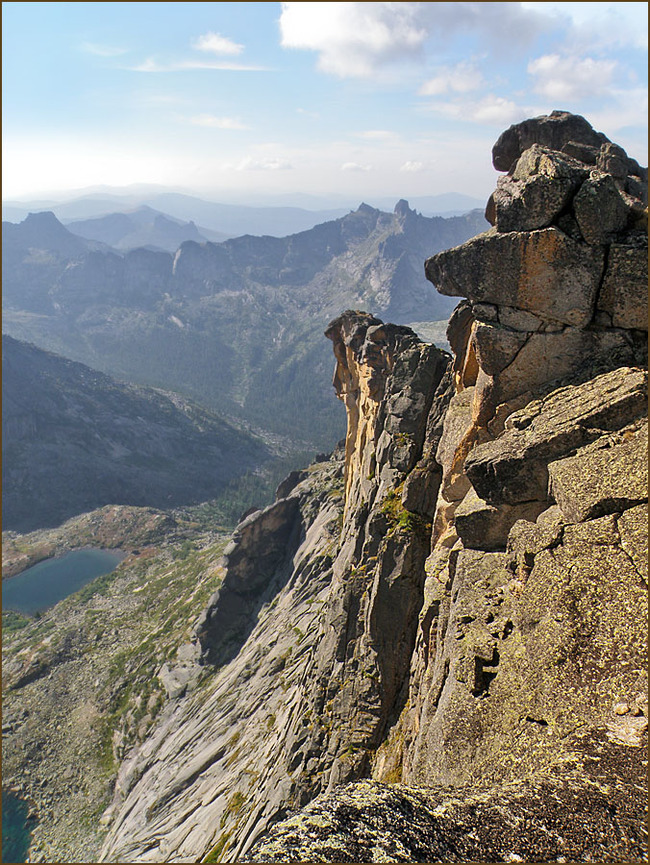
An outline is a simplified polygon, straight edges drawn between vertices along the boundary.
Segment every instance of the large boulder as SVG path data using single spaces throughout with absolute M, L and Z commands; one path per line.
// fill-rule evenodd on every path
M 499 233 L 493 228 L 458 247 L 438 254 L 426 261 L 425 273 L 442 294 L 469 298 L 474 301 L 514 307 L 528 311 L 548 320 L 576 326 L 585 326 L 591 319 L 604 265 L 603 251 L 574 241 L 558 228 L 550 227 L 538 231 Z
M 583 117 L 563 111 L 553 111 L 550 115 L 529 119 L 514 125 L 500 135 L 492 150 L 492 159 L 494 167 L 501 171 L 508 171 L 523 152 L 534 144 L 541 144 L 554 150 L 562 150 L 563 146 L 569 142 L 575 142 L 600 149 L 600 145 L 609 141 L 603 133 L 596 132 Z

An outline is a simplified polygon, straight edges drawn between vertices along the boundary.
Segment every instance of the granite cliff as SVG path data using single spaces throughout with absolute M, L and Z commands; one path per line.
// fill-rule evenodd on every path
M 419 339 L 411 329 L 353 309 L 335 317 L 325 329 L 335 355 L 334 387 L 347 412 L 347 435 L 334 452 L 281 482 L 274 503 L 243 518 L 225 549 L 208 545 L 182 576 L 180 625 L 169 634 L 161 621 L 153 641 L 140 629 L 118 683 L 108 678 L 115 701 L 128 694 L 110 755 L 119 764 L 109 805 L 83 839 L 60 841 L 56 819 L 40 824 L 32 861 L 77 861 L 92 854 L 107 862 L 643 861 L 645 857 L 647 702 L 646 618 L 647 614 L 647 172 L 581 118 L 558 112 L 511 127 L 496 143 L 492 159 L 502 175 L 486 210 L 492 229 L 426 261 L 426 275 L 444 295 L 464 298 L 451 318 L 448 334 L 453 356 Z M 12 710 L 19 725 L 22 693 L 34 713 L 41 679 L 12 690 Z M 139 576 L 119 581 L 121 604 L 142 596 Z M 106 805 L 105 783 L 88 810 Z M 193 585 L 205 602 L 193 611 Z
M 647 734 L 646 620 L 647 386 L 646 372 L 647 172 L 581 118 L 556 112 L 510 128 L 493 149 L 494 166 L 505 172 L 487 206 L 490 231 L 426 261 L 426 274 L 443 294 L 464 297 L 448 325 L 453 358 L 401 326 L 386 324 L 370 314 L 348 310 L 326 328 L 336 359 L 334 385 L 347 410 L 347 437 L 332 457 L 286 479 L 272 505 L 245 518 L 224 553 L 223 580 L 163 676 L 170 698 L 150 736 L 121 765 L 112 806 L 102 819 L 109 827 L 101 861 L 615 861 L 645 858 L 643 749 Z

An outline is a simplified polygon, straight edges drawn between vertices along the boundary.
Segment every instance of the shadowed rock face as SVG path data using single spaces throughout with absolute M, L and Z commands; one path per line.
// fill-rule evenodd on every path
M 404 486 L 435 472 L 440 477 L 407 700 L 402 715 L 371 759 L 371 777 L 398 787 L 365 782 L 330 793 L 276 828 L 250 852 L 250 861 L 534 861 L 644 858 L 644 782 L 638 779 L 638 750 L 647 739 L 646 653 L 647 555 L 647 381 L 642 331 L 647 327 L 646 171 L 581 118 L 556 112 L 510 128 L 494 146 L 494 166 L 507 172 L 487 206 L 491 231 L 426 261 L 426 273 L 442 293 L 465 297 L 449 323 L 448 339 L 455 355 L 446 394 L 438 393 L 431 407 L 420 464 L 410 471 Z M 625 809 L 630 830 L 620 835 L 608 815 Z
M 335 390 L 347 407 L 348 428 L 344 450 L 280 487 L 285 497 L 242 522 L 227 553 L 224 586 L 198 620 L 193 644 L 179 652 L 177 677 L 168 670 L 169 682 L 190 681 L 186 694 L 173 700 L 157 729 L 120 771 L 103 858 L 107 861 L 336 861 L 638 861 L 644 857 L 642 748 L 647 736 L 646 385 L 641 335 L 644 228 L 643 170 L 582 119 L 559 113 L 512 127 L 497 146 L 495 161 L 510 172 L 488 209 L 495 225 L 481 237 L 427 261 L 427 273 L 445 294 L 464 296 L 449 325 L 454 358 L 367 313 L 347 310 L 327 327 L 336 359 Z M 599 228 L 593 196 L 605 202 Z M 198 686 L 186 673 L 195 657 Z

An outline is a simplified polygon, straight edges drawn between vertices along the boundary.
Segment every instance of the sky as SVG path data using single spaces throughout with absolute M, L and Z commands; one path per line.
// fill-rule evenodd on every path
M 487 199 L 498 176 L 491 165 L 491 148 L 500 133 L 513 123 L 560 108 L 582 114 L 597 128 L 647 166 L 647 4 L 643 2 L 287 2 L 2 2 L 3 129 L 3 199 L 34 198 L 103 185 L 160 184 L 216 200 L 248 202 L 304 196 L 372 202 L 373 196 L 411 197 L 456 192 Z

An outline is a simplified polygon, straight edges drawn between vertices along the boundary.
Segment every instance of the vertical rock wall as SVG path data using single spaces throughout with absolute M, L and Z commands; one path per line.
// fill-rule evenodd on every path
M 495 167 L 506 171 L 486 207 L 492 230 L 426 261 L 426 273 L 442 293 L 465 297 L 449 324 L 449 339 L 454 351 L 454 388 L 436 453 L 442 472 L 407 709 L 375 764 L 375 776 L 413 783 L 474 783 L 514 777 L 557 757 L 580 730 L 627 731 L 635 743 L 644 729 L 646 579 L 644 556 L 647 490 L 647 383 L 643 364 L 647 324 L 647 172 L 581 118 L 558 112 L 512 127 L 498 140 L 493 152 Z M 622 702 L 635 707 L 627 720 L 613 709 Z
M 467 858 L 545 856 L 547 833 L 543 808 L 531 842 L 526 816 L 539 797 L 562 803 L 552 849 L 591 859 L 639 850 L 636 822 L 629 844 L 614 824 L 597 766 L 600 759 L 630 819 L 637 822 L 639 777 L 631 778 L 629 750 L 640 747 L 647 729 L 646 622 L 647 385 L 645 368 L 647 211 L 646 172 L 582 118 L 556 112 L 510 128 L 495 145 L 494 166 L 506 172 L 487 206 L 491 231 L 427 261 L 426 273 L 442 293 L 465 298 L 452 317 L 448 335 L 455 359 L 418 339 L 410 329 L 385 324 L 366 313 L 347 311 L 327 327 L 337 361 L 334 385 L 349 415 L 345 451 L 281 486 L 277 503 L 241 523 L 226 554 L 224 582 L 197 622 L 195 644 L 180 651 L 177 666 L 164 671 L 167 682 L 189 690 L 174 696 L 157 729 L 121 770 L 103 861 L 277 861 L 430 861 L 458 850 L 457 823 L 485 813 L 491 832 L 476 826 Z M 603 794 L 584 807 L 607 826 L 592 837 L 571 823 L 587 783 Z M 320 796 L 314 823 L 301 828 L 299 816 L 278 827 L 281 844 L 258 842 L 271 825 Z M 374 779 L 341 800 L 336 786 L 371 774 Z M 394 794 L 377 782 L 419 785 L 425 792 Z M 504 795 L 518 816 L 502 833 Z M 599 780 L 583 783 L 586 754 Z M 432 788 L 446 785 L 448 798 L 438 807 Z M 396 841 L 384 828 L 400 824 Z

